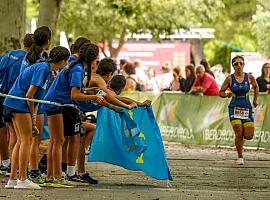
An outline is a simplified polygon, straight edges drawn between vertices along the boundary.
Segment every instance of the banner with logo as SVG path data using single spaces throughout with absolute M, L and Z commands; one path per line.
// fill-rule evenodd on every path
M 234 146 L 234 133 L 229 120 L 228 110 L 228 106 L 230 99 L 224 99 L 219 97 L 186 95 L 178 93 L 161 93 L 153 104 L 153 109 L 162 134 L 163 140 L 171 141 L 186 144 L 201 144 L 221 146 Z M 270 102 L 270 95 L 264 94 L 260 94 L 258 101 L 259 105 L 254 110 L 255 134 L 252 140 L 246 141 L 244 145 L 247 146 L 270 149 L 270 114 L 269 110 Z M 254 98 L 251 95 L 251 100 Z

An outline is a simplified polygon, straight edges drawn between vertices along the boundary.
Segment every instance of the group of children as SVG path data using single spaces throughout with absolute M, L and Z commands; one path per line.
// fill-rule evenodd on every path
M 116 69 L 116 63 L 111 58 L 105 58 L 99 61 L 99 47 L 86 38 L 79 37 L 71 47 L 71 54 L 67 48 L 58 46 L 51 49 L 48 56 L 45 50 L 49 50 L 52 36 L 50 29 L 46 25 L 36 29 L 33 34 L 26 34 L 24 41 L 24 49 L 9 51 L 1 57 L 0 66 L 0 91 L 2 95 L 0 102 L 1 121 L 0 126 L 0 145 L 1 171 L 10 172 L 10 177 L 5 187 L 17 189 L 40 189 L 40 183 L 63 185 L 69 185 L 71 181 L 82 182 L 92 184 L 98 184 L 97 180 L 93 179 L 85 170 L 85 147 L 88 147 L 95 129 L 95 125 L 83 120 L 81 112 L 89 112 L 98 110 L 103 105 L 116 112 L 122 112 L 122 108 L 132 109 L 138 106 L 148 106 L 151 102 L 147 100 L 141 103 L 126 97 L 118 96 L 126 83 L 125 78 L 121 75 L 112 76 Z M 47 167 L 45 179 L 41 174 L 39 167 L 39 147 L 44 125 L 44 115 L 47 116 L 50 137 L 50 141 L 47 150 Z M 25 100 L 7 97 L 3 93 L 16 97 L 25 98 Z M 44 100 L 48 103 L 38 103 L 29 99 Z

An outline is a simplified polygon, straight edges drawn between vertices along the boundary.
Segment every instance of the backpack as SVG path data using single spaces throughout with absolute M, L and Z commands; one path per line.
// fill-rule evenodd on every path
M 0 62 L 0 92 L 7 94 L 9 91 L 16 79 L 19 75 L 21 64 L 21 63 L 23 59 L 26 54 L 26 52 L 22 50 L 11 50 L 13 51 L 9 51 L 2 56 Z M 10 80 L 10 79 L 12 75 L 13 79 L 15 78 L 15 80 Z M 16 70 L 15 68 L 16 66 Z

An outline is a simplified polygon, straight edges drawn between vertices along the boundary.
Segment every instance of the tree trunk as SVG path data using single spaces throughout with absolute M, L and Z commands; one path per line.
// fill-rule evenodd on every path
M 0 26 L 0 54 L 8 50 L 13 49 L 17 49 L 21 48 L 21 46 L 22 40 L 25 34 L 26 18 L 26 0 L 1 0 L 0 13 L 0 17 L 1 21 Z
M 110 57 L 113 58 L 117 58 L 118 55 L 121 49 L 125 43 L 126 30 L 123 30 L 120 36 L 119 43 L 118 41 L 118 46 L 115 48 L 114 46 L 113 48 L 112 41 L 111 39 L 108 43 L 108 45 L 110 53 Z
M 195 66 L 199 65 L 201 60 L 204 56 L 203 55 L 203 41 L 200 39 L 192 39 L 191 42 L 191 54 L 195 64 Z
M 61 4 L 62 0 L 40 0 L 39 12 L 38 23 L 38 27 L 41 26 L 47 26 L 52 30 L 53 38 L 53 39 L 56 34 L 57 22 L 59 18 Z

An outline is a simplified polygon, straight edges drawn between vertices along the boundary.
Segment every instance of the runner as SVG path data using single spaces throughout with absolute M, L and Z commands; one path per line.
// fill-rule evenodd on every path
M 17 137 L 17 141 L 12 154 L 11 175 L 6 187 L 6 188 L 27 189 L 41 189 L 38 185 L 34 183 L 27 178 L 27 167 L 29 163 L 30 147 L 32 140 L 32 134 L 38 134 L 39 132 L 36 125 L 36 117 L 38 110 L 38 104 L 32 102 L 8 98 L 4 101 L 5 111 L 5 115 L 12 117 L 13 125 L 14 125 Z M 42 99 L 46 90 L 49 81 L 52 75 L 52 71 L 61 68 L 67 64 L 67 61 L 70 55 L 67 49 L 59 46 L 52 49 L 48 61 L 42 62 L 32 65 L 23 71 L 19 76 L 8 94 L 20 97 L 29 98 Z M 17 170 L 19 166 L 19 179 L 17 182 Z
M 227 98 L 233 97 L 229 105 L 229 115 L 231 123 L 235 133 L 235 143 L 238 155 L 238 159 L 236 160 L 236 164 L 240 165 L 244 165 L 243 152 L 243 147 L 244 139 L 249 140 L 253 139 L 254 133 L 254 121 L 252 113 L 252 106 L 249 99 L 250 87 L 250 83 L 254 91 L 253 106 L 255 107 L 258 105 L 257 100 L 259 93 L 259 89 L 257 83 L 255 79 L 252 75 L 243 72 L 244 65 L 245 65 L 243 56 L 237 56 L 232 59 L 232 64 L 234 68 L 235 72 L 226 78 L 219 92 L 219 96 L 224 98 L 229 97 Z M 225 92 L 229 88 L 231 92 Z

